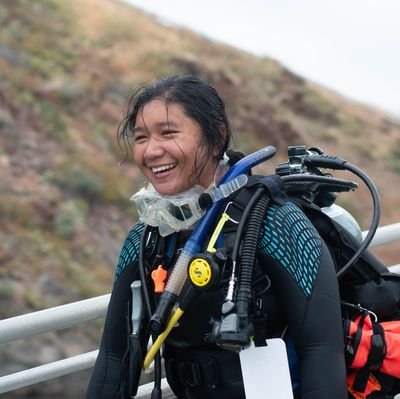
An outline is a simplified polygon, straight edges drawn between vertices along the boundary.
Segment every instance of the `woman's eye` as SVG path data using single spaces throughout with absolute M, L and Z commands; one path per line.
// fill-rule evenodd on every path
M 167 138 L 171 137 L 175 137 L 174 136 L 177 132 L 173 130 L 166 130 L 161 133 L 162 136 Z
M 129 137 L 129 140 L 131 144 L 142 143 L 146 140 L 147 136 L 139 134 L 134 134 Z

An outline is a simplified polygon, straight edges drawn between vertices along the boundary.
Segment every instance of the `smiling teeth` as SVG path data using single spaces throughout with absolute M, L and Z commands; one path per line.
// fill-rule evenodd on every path
M 175 164 L 169 164 L 171 165 L 166 165 L 158 167 L 152 168 L 152 172 L 155 173 L 157 173 L 162 172 L 173 168 L 177 165 Z

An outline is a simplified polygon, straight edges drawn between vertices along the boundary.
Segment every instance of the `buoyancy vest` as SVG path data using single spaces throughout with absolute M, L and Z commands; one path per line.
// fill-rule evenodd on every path
M 355 273 L 349 272 L 342 281 L 340 289 L 347 294 L 346 300 L 356 303 L 360 303 L 367 308 L 375 302 L 379 302 L 386 319 L 391 321 L 399 308 L 399 281 L 400 276 L 389 273 L 385 267 L 378 262 L 365 268 L 363 264 L 369 264 L 369 257 L 364 256 L 356 263 Z M 188 346 L 194 346 L 198 343 L 202 345 L 200 349 L 205 349 L 204 331 L 195 328 L 201 314 L 204 314 L 204 323 L 199 323 L 203 326 L 207 326 L 210 314 L 219 309 L 220 302 L 215 302 L 212 294 L 203 297 L 182 318 L 181 323 L 186 325 L 186 329 L 174 329 L 168 340 L 168 344 L 176 348 L 180 347 L 186 352 L 184 343 L 187 342 Z M 355 247 L 350 239 L 343 243 L 342 237 L 347 235 L 317 207 L 305 204 L 299 204 L 304 212 L 315 226 L 339 265 L 342 260 L 350 257 Z M 123 321 L 122 316 L 114 322 L 108 317 L 106 325 L 107 334 L 103 334 L 104 346 L 100 351 L 99 359 L 104 360 L 102 364 L 98 361 L 96 365 L 95 376 L 99 382 L 99 389 L 103 389 L 104 377 L 103 365 L 109 363 L 109 349 L 107 345 L 112 347 L 120 345 L 118 362 L 122 364 L 123 345 L 124 339 L 117 334 Z M 125 291 L 129 291 L 129 284 L 118 280 L 109 308 L 109 314 L 121 312 L 128 297 Z M 262 322 L 262 326 L 281 328 L 281 320 L 276 324 L 272 326 L 270 322 L 276 318 L 270 317 L 272 311 L 281 308 L 272 302 L 272 298 L 267 298 L 268 294 L 272 293 L 271 288 L 262 294 L 262 306 L 274 304 L 270 309 L 262 309 L 269 317 L 268 323 Z M 254 188 L 246 187 L 241 190 L 235 198 L 235 202 L 241 202 L 245 207 L 254 192 Z M 389 287 L 388 301 L 376 301 L 378 290 L 382 293 L 386 292 L 384 288 L 380 289 L 382 281 L 384 287 Z M 125 268 L 122 280 L 133 278 L 130 272 L 130 268 Z M 351 287 L 357 286 L 357 292 L 354 296 Z M 260 270 L 254 273 L 254 282 L 258 277 Z M 253 183 L 258 177 L 254 175 L 252 185 L 256 186 L 259 182 Z M 356 300 L 360 297 L 364 298 L 367 303 Z M 221 300 L 220 294 L 215 293 L 219 301 Z M 261 281 L 261 286 L 265 286 L 265 282 Z M 122 292 L 125 297 L 120 300 Z M 237 219 L 235 215 L 231 215 L 233 219 Z M 373 292 L 372 298 L 368 293 Z M 124 290 L 120 287 L 124 283 Z M 368 273 L 362 272 L 368 269 Z M 370 287 L 367 291 L 364 287 Z M 236 229 L 231 225 L 232 230 Z M 314 317 L 317 322 L 318 317 Z M 87 396 L 91 398 L 97 396 Z
M 345 393 L 345 376 L 344 357 L 340 356 L 341 342 L 339 299 L 334 278 L 334 269 L 328 252 L 312 225 L 290 201 L 279 186 L 275 193 L 276 204 L 271 206 L 270 220 L 264 224 L 265 231 L 257 239 L 262 241 L 265 233 L 278 234 L 276 241 L 281 245 L 269 256 L 266 251 L 259 254 L 258 262 L 263 274 L 268 275 L 271 271 L 272 290 L 275 290 L 278 306 L 274 309 L 281 309 L 280 314 L 285 315 L 293 341 L 301 359 L 302 378 L 301 387 L 304 398 L 314 398 L 316 390 L 320 393 L 320 397 L 342 399 Z M 182 362 L 182 356 L 186 356 L 199 343 L 204 348 L 204 333 L 196 325 L 207 327 L 210 314 L 220 311 L 220 303 L 208 293 L 198 299 L 180 320 L 179 327 L 172 330 L 167 340 L 165 355 L 168 361 Z M 255 175 L 249 184 L 227 201 L 234 201 L 228 212 L 232 219 L 239 220 L 242 211 L 250 201 L 260 183 Z M 306 279 L 299 281 L 291 272 L 290 267 L 296 268 L 303 259 L 301 255 L 302 248 L 310 248 L 305 236 L 305 231 L 309 232 L 321 246 L 321 255 L 314 261 L 304 263 L 304 275 L 299 272 Z M 276 328 L 276 321 L 269 310 L 267 314 L 267 322 L 259 323 L 270 329 L 272 325 Z M 262 304 L 271 304 L 271 299 L 263 298 Z M 317 381 L 312 377 L 317 373 L 323 374 Z M 278 253 L 287 254 L 283 261 L 278 257 Z M 316 343 L 329 341 L 333 345 L 320 345 Z M 316 267 L 319 271 L 314 274 L 312 267 Z M 334 359 L 328 365 L 326 358 Z M 324 297 L 331 297 L 331 301 L 325 301 Z M 238 216 L 232 211 L 238 208 Z M 304 335 L 304 329 L 309 332 Z M 324 321 L 321 325 L 321 316 Z M 322 329 L 323 324 L 327 330 Z M 278 226 L 278 221 L 283 223 Z

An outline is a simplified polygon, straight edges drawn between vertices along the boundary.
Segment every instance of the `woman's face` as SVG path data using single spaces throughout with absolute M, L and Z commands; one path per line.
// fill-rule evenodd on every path
M 197 172 L 196 160 L 205 156 L 204 147 L 201 143 L 203 134 L 200 125 L 184 113 L 182 106 L 172 103 L 167 105 L 163 99 L 155 99 L 144 105 L 142 109 L 137 116 L 133 134 L 133 155 L 134 161 L 141 171 L 160 194 L 167 195 L 173 195 L 184 191 L 197 184 L 206 188 L 212 183 L 216 162 L 214 158 L 210 158 L 200 175 Z

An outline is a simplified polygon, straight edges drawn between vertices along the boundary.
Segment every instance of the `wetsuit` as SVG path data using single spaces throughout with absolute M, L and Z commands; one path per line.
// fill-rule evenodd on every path
M 257 262 L 253 276 L 254 297 L 260 296 L 262 306 L 258 313 L 267 315 L 264 331 L 266 336 L 277 336 L 288 325 L 287 332 L 293 342 L 299 360 L 300 390 L 295 399 L 347 399 L 346 374 L 344 357 L 339 292 L 333 263 L 329 251 L 313 226 L 296 205 L 288 201 L 280 205 L 270 205 L 261 226 L 257 248 Z M 210 317 L 219 317 L 224 295 L 224 287 L 201 296 L 183 316 L 178 327 L 173 329 L 166 341 L 164 353 L 168 383 L 179 398 L 245 399 L 238 355 L 234 352 L 223 350 L 206 340 L 211 329 Z M 133 227 L 125 242 L 120 257 L 99 353 L 87 393 L 87 399 L 101 399 L 123 397 L 125 355 L 127 347 L 127 333 L 126 311 L 130 296 L 130 283 L 138 277 L 139 240 L 144 227 L 140 222 Z M 260 382 L 260 392 L 268 392 L 268 379 L 274 375 L 266 375 L 264 380 Z M 267 280 L 269 289 L 264 289 Z

